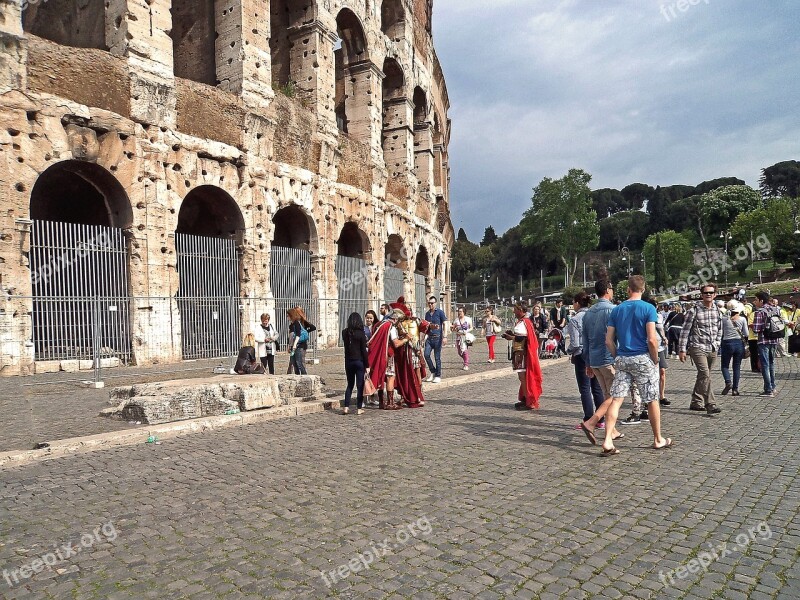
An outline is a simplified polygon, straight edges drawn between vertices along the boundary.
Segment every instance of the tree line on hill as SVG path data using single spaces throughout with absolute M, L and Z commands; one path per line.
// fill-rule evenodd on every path
M 487 227 L 479 245 L 470 241 L 460 228 L 452 251 L 452 278 L 463 294 L 464 287 L 475 297 L 486 281 L 491 281 L 491 289 L 495 289 L 495 277 L 504 282 L 501 291 L 519 289 L 519 280 L 528 282 L 525 288 L 539 289 L 541 272 L 548 274 L 550 281 L 573 282 L 579 267 L 578 260 L 589 252 L 600 250 L 616 257 L 610 261 L 612 277 L 621 273 L 647 271 L 647 277 L 657 289 L 669 286 L 693 265 L 693 248 L 702 248 L 708 265 L 726 246 L 729 253 L 728 263 L 742 272 L 751 258 L 734 251 L 743 247 L 751 254 L 753 240 L 763 235 L 769 240 L 769 256 L 779 263 L 792 262 L 800 270 L 800 161 L 789 160 L 763 168 L 758 191 L 736 177 L 725 177 L 703 182 L 698 185 L 651 186 L 644 183 L 633 183 L 619 190 L 608 188 L 590 190 L 591 175 L 580 169 L 572 169 L 561 179 L 544 178 L 534 189 L 531 204 L 519 223 L 498 237 L 493 227 Z

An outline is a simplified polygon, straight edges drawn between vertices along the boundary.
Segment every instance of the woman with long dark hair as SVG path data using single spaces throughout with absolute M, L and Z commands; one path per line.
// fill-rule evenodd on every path
M 357 389 L 357 415 L 364 414 L 363 406 L 364 400 L 364 382 L 365 374 L 368 369 L 368 358 L 364 325 L 361 315 L 354 311 L 348 316 L 347 328 L 342 331 L 342 336 L 344 343 L 345 369 L 347 380 L 347 385 L 342 414 L 348 414 L 354 384 Z
M 364 321 L 364 332 L 368 342 L 371 337 L 374 329 L 380 320 L 374 310 L 369 309 L 365 314 Z

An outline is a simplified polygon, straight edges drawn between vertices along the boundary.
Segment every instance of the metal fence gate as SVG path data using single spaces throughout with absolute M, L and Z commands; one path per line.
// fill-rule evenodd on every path
M 353 312 L 357 312 L 363 315 L 369 307 L 368 292 L 368 280 L 369 274 L 367 262 L 362 259 L 337 255 L 335 268 L 338 282 L 338 304 L 339 338 L 341 338 L 341 332 L 346 326 L 349 315 Z
M 417 273 L 414 276 L 415 285 L 416 311 L 417 316 L 423 317 L 427 310 L 426 297 L 427 292 L 426 283 L 426 277 L 422 274 Z
M 31 231 L 30 262 L 33 294 L 32 305 L 33 341 L 36 361 L 75 359 L 90 359 L 97 356 L 117 357 L 126 362 L 131 354 L 126 243 L 122 229 L 107 227 L 44 221 L 33 221 Z
M 211 358 L 235 355 L 241 345 L 241 337 L 239 313 L 239 268 L 235 240 L 175 233 L 179 288 L 176 298 L 181 320 L 181 339 L 183 359 Z
M 319 311 L 312 294 L 312 277 L 311 254 L 306 250 L 273 246 L 271 252 L 270 275 L 270 282 L 275 304 L 274 325 L 279 332 L 279 340 L 281 348 L 285 348 L 288 341 L 288 324 L 286 314 L 288 309 L 299 305 L 304 311 L 308 320 L 319 327 Z M 317 335 L 311 335 L 309 342 L 309 348 L 316 347 Z
M 387 266 L 384 275 L 384 302 L 389 303 L 396 302 L 399 297 L 404 295 L 404 274 L 403 270 L 393 267 Z

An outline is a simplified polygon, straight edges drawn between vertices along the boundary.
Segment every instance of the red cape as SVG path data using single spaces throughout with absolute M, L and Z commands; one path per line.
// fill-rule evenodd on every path
M 530 320 L 524 317 L 523 321 L 527 330 L 528 342 L 525 346 L 526 350 L 525 362 L 526 368 L 525 376 L 528 395 L 524 400 L 527 406 L 535 409 L 539 409 L 539 399 L 542 393 L 542 373 L 538 357 L 539 343 L 535 330 Z
M 369 375 L 376 389 L 383 389 L 385 382 L 386 371 L 388 362 L 388 353 L 389 333 L 391 326 L 391 322 L 387 320 L 378 324 L 369 341 L 368 355 L 368 359 L 370 371 Z
M 410 345 L 407 344 L 395 349 L 394 359 L 395 357 L 396 386 L 406 403 L 410 407 L 418 407 L 424 400 L 420 383 L 417 378 L 413 366 L 412 353 L 413 351 Z

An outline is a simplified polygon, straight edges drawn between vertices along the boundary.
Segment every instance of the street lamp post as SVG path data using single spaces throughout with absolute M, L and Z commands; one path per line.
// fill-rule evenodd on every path
M 484 303 L 488 305 L 488 300 L 486 294 L 486 288 L 487 284 L 490 279 L 489 274 L 483 274 L 481 278 L 482 279 L 484 296 Z
M 621 260 L 626 263 L 627 276 L 630 278 L 632 269 L 629 258 L 631 253 L 627 247 L 623 247 L 620 251 L 621 256 Z
M 720 234 L 720 238 L 724 239 L 724 250 L 725 254 L 724 269 L 725 285 L 727 288 L 728 282 L 728 240 L 732 239 L 732 235 L 729 230 L 725 230 Z
M 644 252 L 642 252 L 641 255 L 641 261 L 643 265 L 643 276 L 646 282 L 647 277 L 646 266 L 646 260 Z

